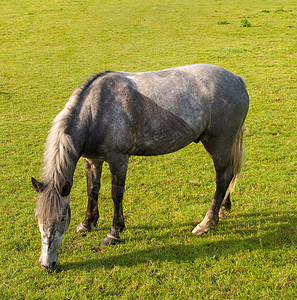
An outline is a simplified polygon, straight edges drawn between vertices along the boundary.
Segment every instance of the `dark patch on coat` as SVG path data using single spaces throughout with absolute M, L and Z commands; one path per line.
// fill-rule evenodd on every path
M 92 113 L 93 122 L 89 132 L 92 139 L 88 141 L 85 156 L 90 152 L 96 152 L 100 155 L 104 155 L 112 148 L 121 153 L 125 153 L 131 155 L 138 155 L 149 156 L 169 153 L 181 149 L 193 141 L 197 136 L 193 129 L 182 119 L 157 105 L 153 100 L 140 93 L 130 80 L 117 73 L 108 73 L 105 77 L 100 79 L 100 83 L 91 90 L 87 91 L 89 99 L 88 104 Z

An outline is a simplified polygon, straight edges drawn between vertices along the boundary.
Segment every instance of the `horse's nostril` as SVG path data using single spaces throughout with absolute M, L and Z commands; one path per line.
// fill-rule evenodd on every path
M 50 266 L 41 264 L 39 265 L 45 270 L 51 269 L 50 268 Z
M 49 270 L 53 271 L 55 268 L 57 263 L 55 262 L 50 263 L 49 265 L 45 265 L 40 263 L 40 266 L 45 270 Z

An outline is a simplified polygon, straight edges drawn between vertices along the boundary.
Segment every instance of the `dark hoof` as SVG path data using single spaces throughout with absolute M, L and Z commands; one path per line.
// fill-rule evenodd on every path
M 88 227 L 83 224 L 83 222 L 79 224 L 76 229 L 77 232 L 90 232 L 92 231 L 92 227 Z
M 116 237 L 110 234 L 108 234 L 101 243 L 101 245 L 105 246 L 110 245 L 114 245 L 121 242 L 121 241 L 120 237 Z

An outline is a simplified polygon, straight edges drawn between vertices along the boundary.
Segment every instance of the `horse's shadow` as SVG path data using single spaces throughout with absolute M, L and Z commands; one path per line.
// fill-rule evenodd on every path
M 174 244 L 163 246 L 154 246 L 148 245 L 147 249 L 116 255 L 105 256 L 97 259 L 90 259 L 82 262 L 64 263 L 58 265 L 57 272 L 64 270 L 79 269 L 96 269 L 102 267 L 110 269 L 116 266 L 129 267 L 140 264 L 145 264 L 152 262 L 176 261 L 177 263 L 194 261 L 198 257 L 206 258 L 209 257 L 219 257 L 234 254 L 240 250 L 254 251 L 260 249 L 267 249 L 271 250 L 288 246 L 296 245 L 297 239 L 295 234 L 297 221 L 296 212 L 290 211 L 278 212 L 270 214 L 266 213 L 258 213 L 237 215 L 236 219 L 222 221 L 220 225 L 225 227 L 224 234 L 220 234 L 220 240 L 203 243 L 199 241 L 198 245 L 188 244 L 183 241 L 179 244 Z M 175 224 L 175 227 L 188 227 L 193 224 Z M 156 230 L 157 233 L 159 229 L 145 226 L 142 230 Z M 144 236 L 140 234 L 134 239 L 140 241 Z M 155 236 L 158 240 L 166 237 L 158 234 Z M 189 238 L 204 238 L 191 236 L 189 232 Z M 172 226 L 168 225 L 168 229 L 172 228 Z

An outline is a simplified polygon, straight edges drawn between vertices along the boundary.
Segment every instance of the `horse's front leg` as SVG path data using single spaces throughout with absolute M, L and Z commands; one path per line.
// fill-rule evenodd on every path
M 98 208 L 98 196 L 100 188 L 100 183 L 102 170 L 103 160 L 91 160 L 83 157 L 83 161 L 86 173 L 87 179 L 87 186 L 88 202 L 86 214 L 85 219 L 80 223 L 76 229 L 76 231 L 80 232 L 91 231 L 93 226 L 96 226 L 99 217 Z
M 120 237 L 119 234 L 125 227 L 124 222 L 122 203 L 124 193 L 125 189 L 125 183 L 127 171 L 128 166 L 129 156 L 116 153 L 111 153 L 108 158 L 108 162 L 110 167 L 111 177 L 111 193 L 114 204 L 114 211 L 113 224 L 110 231 L 100 245 L 113 245 L 122 241 Z

